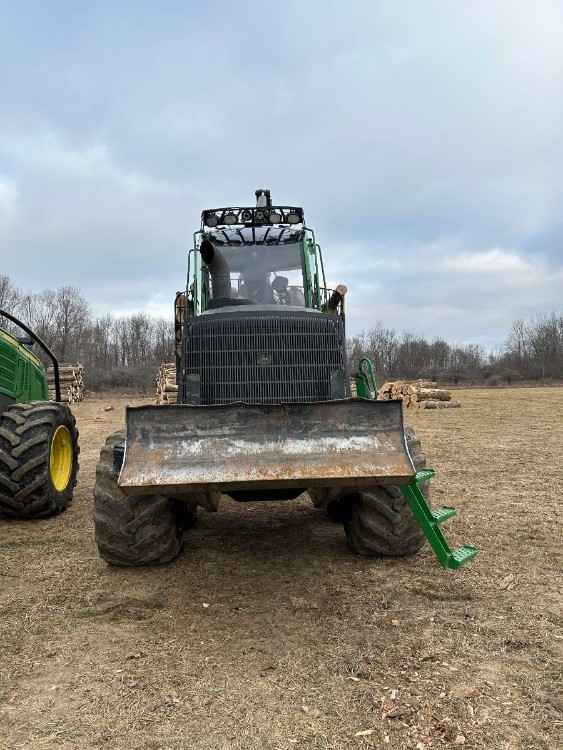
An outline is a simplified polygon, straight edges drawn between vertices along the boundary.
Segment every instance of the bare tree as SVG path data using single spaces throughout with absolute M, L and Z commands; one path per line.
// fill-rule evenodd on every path
M 16 310 L 20 300 L 20 295 L 16 288 L 12 284 L 9 277 L 0 274 L 0 308 L 12 314 Z
M 34 329 L 37 334 L 51 347 L 55 346 L 57 334 L 56 317 L 56 292 L 52 290 L 47 290 L 37 294 L 27 294 L 22 297 L 18 308 L 20 316 L 24 322 Z
M 109 315 L 93 319 L 88 303 L 77 288 L 69 286 L 37 293 L 21 294 L 6 275 L 0 275 L 0 307 L 17 312 L 54 350 L 62 360 L 81 360 L 86 367 L 93 382 L 101 384 L 134 384 L 149 388 L 157 363 L 174 359 L 174 328 L 171 320 L 155 319 L 144 313 L 121 317 Z M 407 332 L 400 334 L 378 322 L 368 331 L 347 341 L 347 356 L 350 370 L 355 371 L 362 355 L 373 359 L 379 379 L 426 377 L 459 381 L 485 379 L 492 376 L 510 382 L 519 378 L 563 378 L 563 313 L 540 317 L 531 322 L 514 321 L 503 350 L 487 354 L 477 345 L 456 345 L 441 339 L 428 340 L 424 337 Z
M 89 307 L 77 288 L 70 286 L 63 286 L 56 291 L 54 300 L 55 308 L 54 320 L 56 327 L 56 338 L 58 355 L 63 361 L 70 357 L 76 359 L 81 357 L 81 347 L 82 337 L 86 329 L 91 323 Z

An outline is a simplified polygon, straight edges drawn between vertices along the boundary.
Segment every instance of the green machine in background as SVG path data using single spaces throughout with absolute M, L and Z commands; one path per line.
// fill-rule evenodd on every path
M 71 502 L 78 472 L 78 433 L 74 417 L 69 407 L 59 401 L 61 397 L 58 361 L 50 349 L 32 330 L 10 313 L 0 310 L 0 516 L 16 518 L 38 518 L 54 515 L 64 510 Z M 30 348 L 37 344 L 53 367 L 55 382 L 55 401 L 50 400 L 45 369 L 41 360 Z M 24 337 L 14 333 L 15 328 L 24 331 Z

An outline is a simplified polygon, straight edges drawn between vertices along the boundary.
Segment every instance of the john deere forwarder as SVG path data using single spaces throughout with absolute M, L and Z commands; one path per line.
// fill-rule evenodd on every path
M 100 555 L 115 566 L 170 562 L 181 551 L 183 531 L 193 521 L 197 505 L 214 512 L 223 493 L 238 501 L 290 501 L 307 491 L 313 502 L 343 522 L 349 547 L 360 555 L 404 556 L 416 552 L 427 537 L 443 566 L 454 569 L 476 554 L 475 547 L 465 546 L 452 553 L 438 526 L 456 512 L 451 508 L 430 509 L 424 495 L 433 472 L 425 468 L 425 457 L 413 431 L 404 428 L 400 401 L 377 401 L 371 362 L 365 359 L 352 377 L 347 371 L 345 344 L 345 287 L 327 288 L 320 248 L 299 207 L 272 205 L 268 190 L 258 190 L 255 206 L 203 210 L 201 225 L 188 256 L 187 290 L 176 295 L 175 316 L 178 405 L 128 407 L 125 432 L 111 435 L 101 453 L 95 488 L 95 528 Z
M 19 320 L 7 312 L 0 310 L 0 323 L 6 321 L 25 332 L 25 336 L 17 336 L 5 326 L 0 328 L 0 515 L 16 518 L 39 518 L 54 515 L 64 510 L 71 502 L 78 471 L 78 434 L 74 417 L 67 405 L 60 402 L 61 398 L 58 361 L 43 341 Z M 34 344 L 38 345 L 54 366 L 56 401 L 50 400 L 45 370 L 41 361 L 30 349 Z

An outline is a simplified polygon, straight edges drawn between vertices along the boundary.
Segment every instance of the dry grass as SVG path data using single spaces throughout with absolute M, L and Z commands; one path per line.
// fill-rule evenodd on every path
M 72 508 L 60 518 L 28 523 L 0 521 L 1 710 L 0 745 L 6 748 L 256 749 L 425 748 L 549 749 L 563 747 L 563 646 L 561 573 L 563 568 L 561 496 L 563 433 L 563 389 L 461 390 L 462 410 L 414 413 L 412 419 L 439 474 L 434 482 L 434 501 L 455 504 L 461 513 L 447 529 L 452 541 L 477 543 L 482 552 L 473 564 L 453 575 L 440 569 L 427 549 L 413 560 L 373 561 L 354 557 L 345 549 L 343 531 L 305 503 L 239 505 L 227 502 L 218 515 L 202 514 L 199 526 L 188 534 L 184 556 L 170 567 L 136 570 L 112 570 L 98 559 L 93 539 L 91 500 L 96 457 L 104 437 L 122 423 L 124 399 L 89 400 L 75 407 L 81 430 L 82 466 L 79 488 Z M 111 401 L 115 411 L 102 410 Z

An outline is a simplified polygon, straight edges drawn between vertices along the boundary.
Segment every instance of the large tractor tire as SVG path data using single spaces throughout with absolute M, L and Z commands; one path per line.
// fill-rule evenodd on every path
M 11 405 L 0 417 L 0 514 L 17 519 L 42 518 L 58 514 L 70 504 L 77 479 L 79 450 L 77 429 L 74 417 L 68 406 L 55 402 L 31 402 L 33 403 Z
M 365 556 L 385 556 L 400 557 L 414 554 L 424 545 L 425 537 L 420 527 L 399 487 L 378 485 L 356 493 L 340 501 L 339 509 L 344 515 L 344 526 L 348 545 L 354 553 Z M 426 461 L 420 442 L 411 428 L 406 428 L 406 435 L 409 451 L 417 471 L 425 467 Z M 420 486 L 428 501 L 429 495 L 429 482 Z
M 175 501 L 161 495 L 125 495 L 118 486 L 119 464 L 115 459 L 125 442 L 124 432 L 118 432 L 110 436 L 102 449 L 97 467 L 94 494 L 94 512 L 95 534 L 100 556 L 110 564 L 117 566 L 137 566 L 163 564 L 171 561 L 177 557 L 182 547 L 182 526 L 179 522 Z

